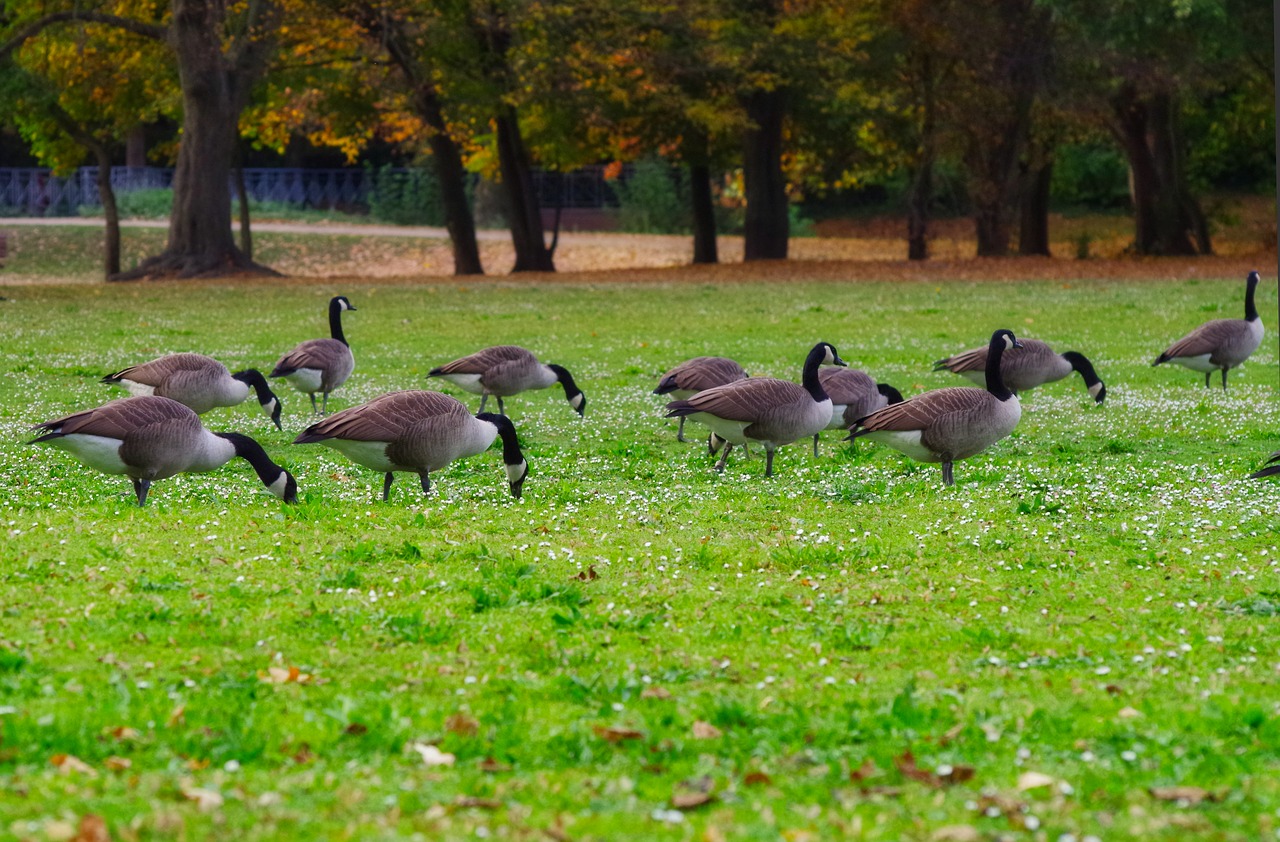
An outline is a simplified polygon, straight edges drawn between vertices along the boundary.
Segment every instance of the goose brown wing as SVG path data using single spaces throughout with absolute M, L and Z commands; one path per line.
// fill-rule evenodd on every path
M 935 371 L 944 369 L 957 374 L 972 371 L 985 371 L 988 349 L 987 345 L 979 348 L 975 348 L 935 362 L 934 367 Z
M 491 346 L 490 347 L 451 362 L 432 370 L 431 375 L 458 374 L 482 374 L 495 366 L 512 361 L 537 360 L 532 353 L 520 346 Z
M 192 410 L 170 399 L 156 396 L 140 396 L 116 399 L 101 406 L 37 425 L 37 429 L 56 435 L 80 434 L 122 439 L 131 433 L 156 423 L 183 420 L 196 427 L 201 427 L 198 417 Z
M 199 372 L 210 370 L 216 373 L 229 375 L 229 371 L 221 363 L 207 356 L 191 353 L 181 353 L 170 355 L 123 369 L 103 378 L 104 382 L 118 382 L 124 379 L 154 387 L 161 386 L 167 379 L 180 372 Z
M 746 373 L 736 361 L 727 358 L 711 357 L 699 357 L 682 364 L 671 371 L 663 381 L 665 387 L 669 380 L 674 383 L 673 388 L 696 391 L 701 391 L 747 378 Z
M 909 431 L 925 429 L 942 417 L 954 413 L 974 410 L 984 405 L 991 397 L 985 389 L 958 387 L 953 387 L 931 391 L 885 407 L 858 421 L 857 425 L 861 431 Z
M 335 438 L 352 441 L 392 442 L 403 435 L 410 428 L 428 418 L 454 413 L 471 415 L 463 403 L 439 392 L 412 390 L 386 394 L 365 404 L 342 410 L 309 427 L 296 438 L 295 443 L 309 443 Z
M 270 376 L 285 376 L 300 369 L 316 369 L 323 370 L 329 367 L 348 351 L 347 346 L 338 340 L 328 338 L 304 341 L 277 362 Z
M 859 370 L 844 368 L 825 368 L 819 370 L 819 377 L 822 386 L 835 404 L 847 405 L 859 402 L 871 394 L 877 394 L 877 383 L 867 374 Z
M 756 421 L 764 413 L 778 406 L 794 402 L 801 399 L 811 399 L 808 393 L 799 385 L 789 381 L 770 378 L 750 378 L 700 392 L 687 399 L 692 412 L 705 412 L 725 420 L 751 422 Z
M 1232 340 L 1246 323 L 1242 320 L 1234 319 L 1219 319 L 1204 323 L 1169 347 L 1160 357 L 1160 362 L 1175 358 L 1200 356 L 1206 354 L 1213 354 L 1221 345 Z

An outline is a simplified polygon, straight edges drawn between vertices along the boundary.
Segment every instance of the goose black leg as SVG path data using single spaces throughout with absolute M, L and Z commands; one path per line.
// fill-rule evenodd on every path
M 766 448 L 766 472 L 765 477 L 768 478 L 772 476 L 772 469 L 774 454 L 774 450 L 771 448 Z
M 1224 392 L 1228 391 L 1227 390 L 1227 385 L 1228 369 L 1223 367 L 1221 375 L 1222 377 L 1222 387 Z
M 483 413 L 489 396 L 487 392 L 482 394 L 482 399 L 479 408 L 478 413 Z
M 813 443 L 814 457 L 818 459 L 819 453 L 819 434 L 815 433 L 813 437 Z
M 386 502 L 389 500 L 389 495 L 392 484 L 394 480 L 394 474 L 391 472 L 386 472 L 384 480 L 383 493 L 383 501 Z
M 1211 370 L 1205 373 L 1206 380 L 1205 385 L 1206 390 L 1210 388 L 1210 384 Z
M 422 490 L 425 495 L 430 493 L 431 484 L 428 471 L 423 471 L 419 473 Z
M 954 485 L 953 468 L 953 462 L 949 460 L 942 463 L 942 467 L 944 486 L 950 486 Z
M 328 391 L 322 393 L 322 398 L 321 415 L 327 415 L 327 403 Z
M 682 443 L 686 442 L 684 435 L 684 431 L 685 417 L 680 417 L 677 435 L 677 440 Z
M 133 478 L 132 480 L 136 497 L 137 497 L 139 507 L 145 505 L 146 500 L 151 483 L 151 481 L 146 479 Z
M 499 414 L 505 415 L 505 410 L 503 400 L 501 396 L 497 396 L 497 400 L 498 404 Z
M 733 446 L 731 442 L 726 441 L 722 452 L 720 458 L 715 465 L 715 470 L 718 472 L 723 472 L 726 464 L 727 458 Z
M 313 416 L 318 414 L 319 411 L 317 405 L 315 397 L 314 392 L 308 394 L 309 395 L 313 409 Z

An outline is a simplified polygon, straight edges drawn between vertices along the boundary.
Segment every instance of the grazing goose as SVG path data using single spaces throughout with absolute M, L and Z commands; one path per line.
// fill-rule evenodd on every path
M 1090 361 L 1080 353 L 1073 351 L 1057 354 L 1045 343 L 1036 339 L 1020 338 L 1019 347 L 1003 353 L 1001 364 L 1001 373 L 1005 386 L 1016 394 L 1065 378 L 1073 371 L 1079 372 L 1090 394 L 1098 404 L 1104 403 L 1106 388 Z M 934 371 L 945 370 L 961 375 L 982 387 L 986 386 L 986 365 L 989 347 L 983 346 L 934 362 Z
M 1239 366 L 1260 346 L 1265 331 L 1255 305 L 1255 291 L 1260 280 L 1258 272 L 1253 270 L 1246 279 L 1245 319 L 1217 319 L 1204 323 L 1165 350 L 1151 365 L 1156 366 L 1166 362 L 1171 362 L 1205 374 L 1205 386 L 1209 389 L 1211 372 L 1220 369 L 1223 391 L 1227 389 L 1227 376 L 1229 369 Z
M 246 400 L 252 387 L 263 410 L 281 431 L 281 405 L 261 372 L 255 369 L 247 369 L 232 373 L 221 363 L 210 357 L 193 353 L 177 353 L 121 370 L 102 378 L 101 383 L 123 385 L 132 395 L 157 395 L 178 401 L 198 414 L 202 414 L 216 407 L 235 406 Z
M 1006 436 L 1017 426 L 1021 412 L 1019 400 L 1004 384 L 1001 373 L 1001 357 L 1007 349 L 1021 347 L 1011 330 L 994 331 L 989 344 L 985 390 L 963 387 L 950 387 L 927 392 L 881 409 L 857 421 L 850 438 L 866 437 L 889 445 L 917 461 L 942 463 L 944 485 L 953 485 L 953 462 L 979 453 Z
M 430 491 L 430 471 L 439 471 L 456 459 L 484 452 L 499 435 L 503 443 L 503 458 L 511 495 L 519 499 L 528 469 L 520 448 L 514 426 L 506 416 L 488 413 L 472 416 L 464 404 L 449 395 L 430 391 L 401 391 L 383 395 L 365 404 L 343 410 L 311 426 L 296 438 L 295 444 L 320 443 L 333 448 L 358 464 L 385 473 L 383 500 L 388 500 L 395 471 L 407 471 L 419 474 L 424 495 Z
M 480 409 L 482 413 L 489 396 L 494 395 L 498 400 L 499 413 L 505 412 L 503 397 L 511 396 L 527 390 L 547 388 L 558 382 L 563 384 L 566 398 L 580 416 L 584 414 L 586 402 L 585 395 L 576 385 L 570 373 L 560 365 L 540 363 L 533 353 L 521 347 L 508 345 L 490 347 L 431 370 L 429 376 L 443 378 L 469 392 L 482 395 Z
M 1249 478 L 1263 478 L 1275 475 L 1280 474 L 1280 451 L 1276 451 L 1270 455 L 1264 464 L 1267 466 L 1249 475 Z
M 322 392 L 321 414 L 327 412 L 327 395 L 346 381 L 354 369 L 354 358 L 345 337 L 341 322 L 341 313 L 345 310 L 356 311 L 345 296 L 336 296 L 329 302 L 329 319 L 332 338 L 304 341 L 277 362 L 270 376 L 284 378 L 297 390 L 310 396 L 314 415 L 317 411 L 315 393 Z
M 832 400 L 832 416 L 825 429 L 836 429 L 849 430 L 857 420 L 887 405 L 901 402 L 904 398 L 897 389 L 887 384 L 877 383 L 865 372 L 849 368 L 829 368 L 820 370 L 819 377 L 822 386 Z M 814 433 L 814 456 L 818 456 L 819 433 Z
M 821 341 L 809 353 L 803 368 L 802 385 L 774 378 L 748 378 L 699 392 L 688 398 L 667 403 L 667 417 L 688 417 L 710 426 L 712 454 L 717 448 L 717 439 L 725 443 L 724 451 L 716 465 L 717 472 L 723 470 L 733 444 L 761 443 L 766 451 L 766 477 L 771 477 L 774 452 L 777 448 L 811 436 L 826 428 L 832 417 L 832 401 L 821 385 L 818 373 L 820 365 L 846 366 L 834 347 Z
M 674 399 L 685 399 L 700 391 L 745 379 L 749 376 L 736 361 L 727 358 L 703 356 L 688 360 L 674 367 L 663 375 L 659 385 L 653 393 L 657 395 L 669 395 Z M 678 441 L 685 442 L 684 433 L 685 417 L 680 417 L 677 435 Z
M 117 399 L 101 406 L 37 425 L 45 433 L 28 444 L 43 443 L 67 451 L 90 467 L 108 474 L 122 474 L 131 477 L 139 506 L 144 505 L 151 483 L 180 473 L 212 471 L 238 456 L 249 462 L 267 489 L 288 503 L 297 503 L 297 484 L 293 476 L 271 460 L 255 439 L 236 433 L 213 433 L 203 427 L 196 413 L 177 401 L 161 396 L 136 396 Z

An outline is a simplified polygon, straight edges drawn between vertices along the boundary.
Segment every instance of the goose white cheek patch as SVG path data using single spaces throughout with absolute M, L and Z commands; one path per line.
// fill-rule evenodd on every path
M 268 489 L 276 496 L 282 499 L 285 497 L 289 477 L 287 473 L 281 472 L 278 478 L 268 486 Z
M 583 404 L 584 396 L 581 392 L 570 399 L 571 406 L 575 409 L 579 409 Z
M 1099 393 L 1103 388 L 1103 383 L 1097 383 L 1088 387 L 1089 394 L 1096 399 Z
M 527 462 L 523 461 L 514 465 L 509 464 L 505 465 L 506 474 L 509 483 L 515 483 L 526 477 L 528 470 Z

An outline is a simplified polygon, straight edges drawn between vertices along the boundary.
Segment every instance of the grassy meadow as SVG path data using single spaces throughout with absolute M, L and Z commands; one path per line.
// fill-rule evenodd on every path
M 28 286 L 0 288 L 0 522 L 0 837 L 37 840 L 110 839 L 431 839 L 912 840 L 1271 839 L 1280 825 L 1280 541 L 1276 482 L 1245 479 L 1280 444 L 1274 332 L 1223 395 L 1195 373 L 1149 361 L 1200 321 L 1242 314 L 1243 275 L 1207 280 L 1091 280 L 1084 262 L 1078 278 L 1016 282 L 855 281 L 707 282 L 373 280 Z M 285 432 L 277 432 L 253 401 L 203 416 L 209 428 L 250 433 L 299 478 L 301 502 L 290 508 L 267 493 L 245 463 L 156 483 L 146 508 L 136 507 L 128 479 L 98 475 L 58 450 L 24 446 L 30 425 L 125 394 L 96 382 L 107 372 L 169 352 L 197 351 L 264 370 L 297 341 L 326 334 L 325 303 L 341 292 L 359 309 L 344 320 L 357 371 L 330 406 L 346 407 L 398 388 L 442 388 L 475 405 L 479 400 L 425 377 L 429 368 L 490 344 L 520 343 L 569 368 L 589 398 L 581 420 L 556 388 L 507 400 L 531 467 L 521 501 L 508 497 L 498 448 L 438 473 L 429 498 L 404 474 L 381 503 L 381 477 L 320 446 L 289 444 L 309 422 L 307 397 L 283 390 Z M 1077 376 L 1024 395 L 1020 428 L 988 452 L 956 466 L 956 486 L 888 448 L 826 432 L 818 459 L 803 441 L 779 452 L 769 481 L 762 458 L 734 457 L 718 476 L 703 444 L 680 444 L 652 390 L 664 369 L 700 353 L 734 356 L 753 374 L 796 378 L 807 350 L 825 339 L 849 362 L 908 393 L 967 382 L 929 369 L 932 360 L 983 343 L 996 326 L 1087 354 L 1108 386 L 1107 404 L 1095 407 Z M 1258 306 L 1274 331 L 1274 288 L 1264 283 Z

